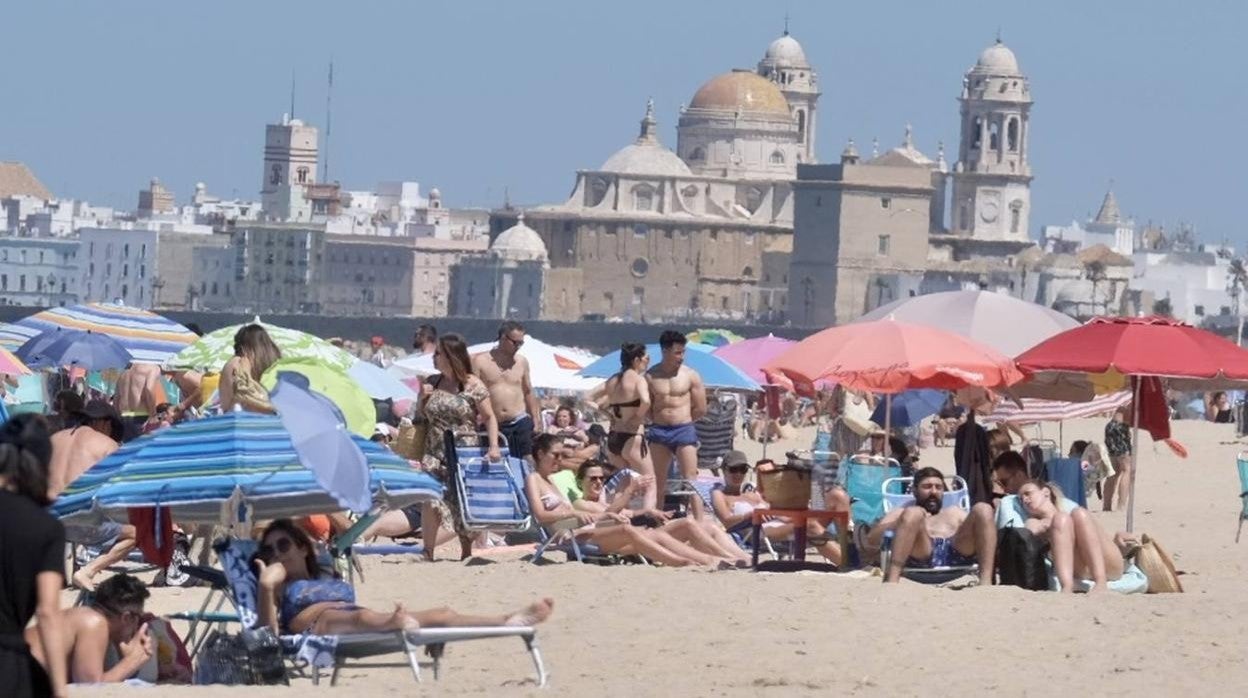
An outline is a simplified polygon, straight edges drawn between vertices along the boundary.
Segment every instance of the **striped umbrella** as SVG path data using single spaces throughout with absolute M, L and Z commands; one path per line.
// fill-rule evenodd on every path
M 261 322 L 257 317 L 253 324 L 261 324 L 279 348 L 284 359 L 306 359 L 322 363 L 340 372 L 347 372 L 357 359 L 352 355 L 322 339 L 307 333 Z M 217 330 L 205 335 L 164 363 L 168 369 L 188 369 L 219 372 L 234 354 L 233 347 L 234 336 L 243 325 L 234 325 Z
M 31 374 L 32 372 L 27 366 L 10 351 L 0 346 L 0 374 L 4 374 L 14 376 Z
M 278 416 L 239 412 L 188 422 L 149 434 L 126 444 L 71 483 L 51 507 L 51 513 L 61 518 L 89 519 L 101 515 L 124 520 L 128 507 L 169 506 L 175 520 L 187 523 L 233 523 L 228 513 L 229 504 L 240 500 L 252 508 L 251 516 L 258 520 L 340 511 L 343 507 L 318 484 L 313 472 L 301 463 L 290 436 Z M 443 489 L 432 477 L 411 467 L 405 460 L 376 443 L 352 436 L 365 455 L 370 472 L 370 486 L 376 502 L 392 508 L 440 497 Z
M 1119 407 L 1131 401 L 1131 391 L 1121 391 L 1098 396 L 1087 402 L 1069 402 L 1030 398 L 1021 398 L 1021 406 L 1009 400 L 1002 400 L 982 421 L 997 422 L 1006 422 L 1022 424 L 1091 417 L 1112 412 Z
M 14 322 L 0 326 L 0 347 L 10 350 L 15 350 L 30 339 L 51 329 L 82 330 L 107 335 L 115 339 L 141 363 L 162 363 L 196 340 L 196 335 L 185 327 L 173 321 L 151 312 L 123 305 L 103 303 L 89 303 L 73 306 L 48 309 Z

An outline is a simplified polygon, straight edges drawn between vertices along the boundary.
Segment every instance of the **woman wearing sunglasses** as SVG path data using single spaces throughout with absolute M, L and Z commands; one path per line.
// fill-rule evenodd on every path
M 259 614 L 261 622 L 279 633 L 312 633 L 329 635 L 417 629 L 421 627 L 508 626 L 530 626 L 546 621 L 553 609 L 553 600 L 547 597 L 511 614 L 488 616 L 468 616 L 445 607 L 420 611 L 410 611 L 398 603 L 391 612 L 374 611 L 357 604 L 352 585 L 321 570 L 310 538 L 289 519 L 279 519 L 272 522 L 265 530 L 254 562 L 259 583 Z

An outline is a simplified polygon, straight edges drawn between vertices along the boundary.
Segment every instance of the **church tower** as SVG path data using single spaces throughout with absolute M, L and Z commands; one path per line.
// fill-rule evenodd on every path
M 799 158 L 802 163 L 815 163 L 816 103 L 820 95 L 817 85 L 817 75 L 809 63 L 802 47 L 788 32 L 787 19 L 783 35 L 770 44 L 762 60 L 758 63 L 757 70 L 758 74 L 776 83 L 789 104 L 799 132 Z
M 277 221 L 305 221 L 311 219 L 311 207 L 306 195 L 306 188 L 317 182 L 318 146 L 318 133 L 316 128 L 284 114 L 281 124 L 266 124 L 261 196 L 265 219 Z
M 965 75 L 959 101 L 961 105 L 961 136 L 957 162 L 952 175 L 953 184 L 951 233 L 987 240 L 1024 241 L 1028 239 L 1031 172 L 1028 159 L 1029 115 L 1032 103 L 1027 77 L 1021 73 L 1014 53 L 999 40 L 981 53 L 976 63 Z

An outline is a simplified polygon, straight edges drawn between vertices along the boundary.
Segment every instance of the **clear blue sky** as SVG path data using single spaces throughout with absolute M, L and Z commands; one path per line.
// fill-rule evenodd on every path
M 1094 212 L 1111 178 L 1124 211 L 1141 220 L 1192 222 L 1207 241 L 1229 238 L 1243 248 L 1248 232 L 1239 206 L 1248 192 L 1248 93 L 1242 32 L 1248 24 L 1248 3 L 1234 2 L 914 2 L 691 1 L 375 2 L 365 1 L 49 2 L 14 3 L 3 14 L 6 95 L 0 113 L 0 159 L 25 160 L 56 194 L 131 208 L 147 179 L 157 175 L 185 202 L 197 180 L 217 194 L 259 197 L 263 126 L 288 110 L 291 72 L 298 74 L 296 114 L 324 128 L 327 63 L 336 64 L 330 175 L 348 188 L 368 189 L 380 180 L 406 179 L 441 188 L 448 205 L 498 205 L 507 186 L 517 204 L 561 202 L 571 189 L 575 169 L 595 167 L 633 138 L 648 95 L 656 101 L 663 141 L 674 147 L 676 112 L 704 80 L 734 67 L 753 67 L 790 12 L 792 30 L 821 76 L 818 157 L 831 162 L 851 136 L 864 152 L 875 135 L 886 148 L 899 143 L 905 122 L 913 122 L 918 145 L 933 156 L 938 139 L 952 148 L 958 137 L 957 97 L 963 73 L 999 30 L 1032 81 L 1033 230 Z

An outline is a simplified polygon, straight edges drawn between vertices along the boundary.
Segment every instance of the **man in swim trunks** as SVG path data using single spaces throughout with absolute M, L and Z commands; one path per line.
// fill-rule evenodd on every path
M 653 455 L 656 489 L 662 504 L 669 468 L 674 456 L 681 479 L 692 480 L 697 477 L 697 458 L 698 438 L 694 422 L 707 412 L 706 392 L 700 375 L 693 369 L 683 364 L 687 341 L 686 337 L 678 332 L 667 330 L 660 335 L 661 360 L 646 372 L 651 401 L 650 414 L 651 422 L 646 431 L 646 437 Z
M 946 488 L 943 474 L 935 468 L 925 467 L 916 471 L 913 480 L 914 505 L 893 509 L 870 528 L 867 538 L 867 547 L 878 548 L 886 531 L 895 530 L 891 563 L 885 574 L 885 582 L 899 582 L 904 567 L 937 567 L 963 565 L 979 562 L 980 585 L 991 585 L 993 581 L 997 536 L 993 508 L 987 503 L 976 503 L 969 514 L 958 507 L 943 508 L 943 498 Z
M 121 442 L 127 442 L 141 436 L 143 428 L 150 416 L 154 415 L 158 405 L 164 401 L 160 380 L 161 373 L 159 365 L 147 363 L 131 363 L 118 377 L 113 403 L 122 416 L 125 431 L 120 437 Z
M 498 421 L 499 433 L 506 438 L 510 456 L 522 458 L 532 454 L 532 443 L 536 425 L 541 423 L 540 406 L 532 391 L 529 362 L 517 353 L 526 340 L 524 326 L 514 321 L 505 321 L 499 327 L 497 344 L 491 351 L 472 356 L 473 372 L 482 380 L 489 392 L 494 411 Z

